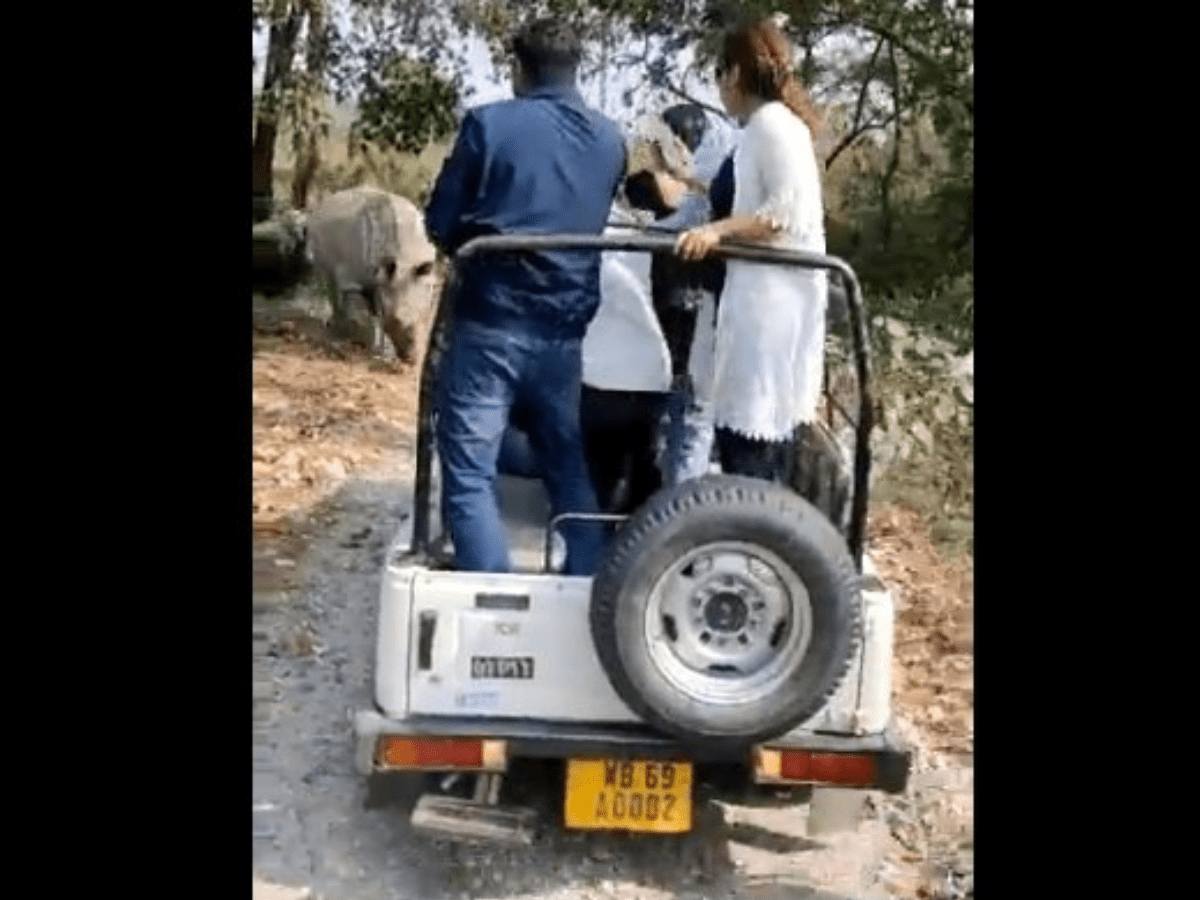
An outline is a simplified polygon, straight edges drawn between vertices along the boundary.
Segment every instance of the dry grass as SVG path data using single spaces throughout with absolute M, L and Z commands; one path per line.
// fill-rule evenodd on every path
M 896 702 L 905 717 L 924 731 L 936 751 L 964 755 L 973 754 L 973 560 L 965 554 L 948 557 L 933 535 L 930 518 L 901 505 L 881 504 L 874 509 L 868 526 L 872 557 L 892 590 L 896 605 L 894 674 Z
M 367 142 L 365 151 L 354 152 L 347 130 L 335 130 L 319 144 L 320 162 L 309 193 L 308 202 L 310 206 L 328 194 L 357 186 L 372 186 L 407 198 L 422 207 L 451 145 L 446 141 L 430 144 L 418 154 L 402 153 Z M 286 130 L 280 129 L 281 138 L 276 153 L 274 176 L 274 191 L 277 199 L 290 199 L 295 162 Z
M 274 332 L 257 328 L 254 338 L 253 516 L 256 527 L 287 527 L 285 522 L 299 518 L 350 476 L 363 472 L 398 451 L 413 445 L 418 367 L 374 362 L 366 352 L 349 346 L 320 344 L 285 326 Z

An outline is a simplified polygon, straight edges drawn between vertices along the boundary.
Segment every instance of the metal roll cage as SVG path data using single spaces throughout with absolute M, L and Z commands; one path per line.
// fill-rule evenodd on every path
M 433 551 L 430 533 L 434 406 L 434 388 L 451 318 L 456 270 L 463 261 L 480 253 L 506 253 L 554 250 L 632 251 L 674 253 L 675 235 L 635 233 L 626 235 L 583 235 L 569 234 L 499 235 L 474 238 L 462 246 L 452 259 L 452 269 L 440 297 L 423 364 L 420 379 L 412 537 L 409 555 L 427 559 Z M 856 419 L 841 411 L 855 427 L 852 501 L 847 543 L 860 575 L 862 568 L 870 471 L 869 436 L 874 425 L 869 344 L 858 279 L 849 265 L 839 258 L 815 253 L 744 244 L 720 244 L 711 255 L 722 259 L 830 270 L 839 274 L 845 288 L 859 392 L 859 415 Z

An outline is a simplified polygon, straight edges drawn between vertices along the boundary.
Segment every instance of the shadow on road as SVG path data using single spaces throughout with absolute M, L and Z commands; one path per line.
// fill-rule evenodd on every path
M 441 886 L 427 895 L 432 900 L 458 900 L 463 897 L 563 896 L 562 891 L 580 890 L 580 897 L 604 896 L 619 888 L 621 897 L 638 895 L 638 889 L 649 889 L 673 898 L 730 897 L 740 900 L 855 900 L 846 896 L 823 891 L 794 874 L 748 875 L 739 871 L 730 848 L 735 843 L 776 854 L 794 867 L 796 855 L 827 848 L 821 842 L 743 822 L 729 823 L 722 804 L 698 796 L 692 833 L 678 836 L 568 831 L 560 824 L 563 789 L 561 763 L 522 761 L 511 771 L 500 799 L 539 811 L 539 829 L 533 846 L 519 849 L 448 841 L 412 829 L 406 822 L 421 788 L 415 779 L 389 795 L 375 795 L 385 803 L 371 815 L 386 818 L 399 837 L 430 863 L 423 881 Z

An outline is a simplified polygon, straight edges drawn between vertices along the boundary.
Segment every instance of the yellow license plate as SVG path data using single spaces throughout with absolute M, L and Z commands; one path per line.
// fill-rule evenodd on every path
M 596 830 L 610 829 L 639 832 L 666 833 L 684 833 L 692 829 L 692 764 L 687 762 L 611 760 L 568 760 L 565 795 L 565 823 L 568 828 Z

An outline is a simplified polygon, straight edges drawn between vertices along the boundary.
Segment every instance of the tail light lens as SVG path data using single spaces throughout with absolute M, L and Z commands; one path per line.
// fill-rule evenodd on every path
M 376 760 L 382 768 L 397 769 L 444 770 L 461 769 L 503 771 L 506 765 L 506 746 L 503 741 L 449 738 L 422 738 L 391 736 L 380 737 L 377 747 Z
M 850 787 L 869 788 L 876 784 L 878 776 L 875 757 L 868 753 L 832 753 L 785 749 L 761 748 L 756 751 L 755 768 L 755 781 L 762 783 L 799 783 L 826 784 Z

